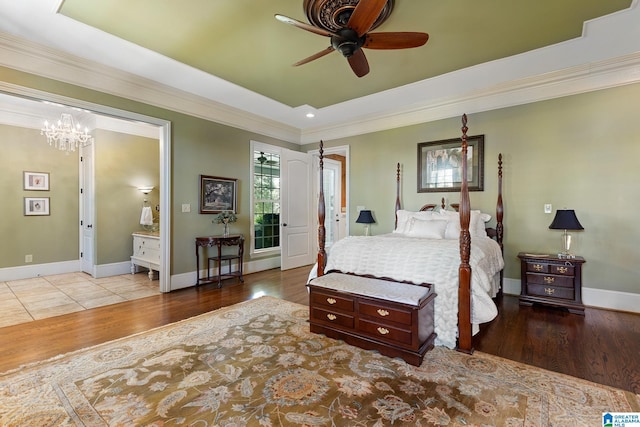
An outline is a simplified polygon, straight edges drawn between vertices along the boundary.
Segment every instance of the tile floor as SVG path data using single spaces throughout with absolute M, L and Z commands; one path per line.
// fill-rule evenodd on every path
M 158 280 L 150 281 L 146 272 L 142 272 L 134 275 L 129 274 L 96 279 L 85 273 L 77 272 L 4 282 L 0 282 L 0 327 L 12 325 L 121 302 L 160 294 Z

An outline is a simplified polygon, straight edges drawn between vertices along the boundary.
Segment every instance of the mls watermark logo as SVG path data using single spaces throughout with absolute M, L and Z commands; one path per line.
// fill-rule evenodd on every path
M 640 412 L 636 413 L 611 413 L 607 412 L 602 414 L 602 427 L 640 427 Z

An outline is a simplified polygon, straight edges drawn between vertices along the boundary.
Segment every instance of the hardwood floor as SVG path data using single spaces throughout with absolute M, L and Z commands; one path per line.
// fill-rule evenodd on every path
M 541 307 L 519 307 L 517 297 L 506 295 L 499 301 L 500 316 L 484 327 L 475 341 L 476 350 L 596 382 L 640 393 L 640 315 L 587 308 L 584 317 L 554 309 Z M 186 289 L 160 295 L 8 327 L 0 328 L 0 373 L 23 365 L 143 331 L 263 295 L 268 295 L 302 304 L 309 304 L 305 285 L 310 266 L 282 272 L 277 269 L 246 275 L 244 285 L 229 279 L 220 290 L 212 285 Z

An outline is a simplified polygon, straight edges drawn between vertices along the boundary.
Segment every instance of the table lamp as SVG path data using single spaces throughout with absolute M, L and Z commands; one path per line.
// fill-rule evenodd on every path
M 581 225 L 576 216 L 574 210 L 557 210 L 554 218 L 549 228 L 552 229 L 565 230 L 562 236 L 563 246 L 563 251 L 557 255 L 562 258 L 575 258 L 575 255 L 570 253 L 571 239 L 571 235 L 566 231 L 571 230 L 584 230 L 583 226 Z
M 370 210 L 361 210 L 358 217 L 356 221 L 356 223 L 360 223 L 365 224 L 364 229 L 365 233 L 365 237 L 370 235 L 370 224 L 375 223 L 375 221 Z

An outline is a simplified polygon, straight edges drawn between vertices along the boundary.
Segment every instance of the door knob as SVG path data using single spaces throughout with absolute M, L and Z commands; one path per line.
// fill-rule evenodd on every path
M 287 226 L 287 223 L 283 223 L 282 226 L 285 227 Z

